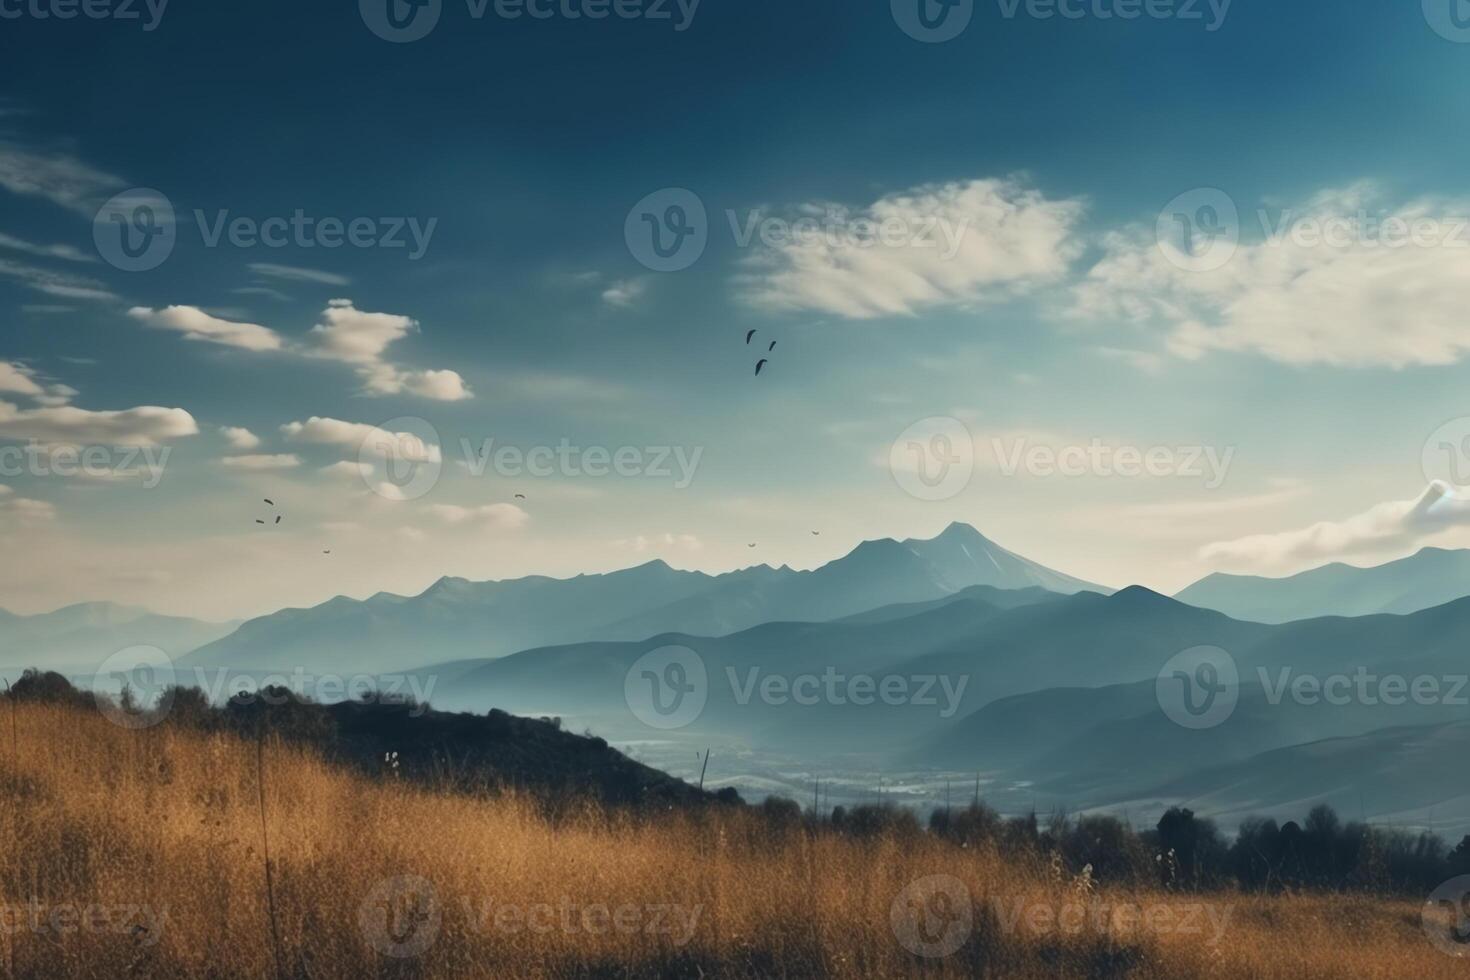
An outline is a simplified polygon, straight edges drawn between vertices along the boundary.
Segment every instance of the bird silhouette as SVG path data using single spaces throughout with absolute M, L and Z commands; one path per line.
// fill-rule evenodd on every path
M 515 499 L 519 499 L 523 500 L 527 497 L 523 494 L 518 493 L 514 495 Z
M 772 341 L 768 348 L 768 353 L 774 350 L 774 349 L 778 341 Z
M 282 519 L 281 515 L 276 515 L 274 522 L 275 525 L 279 525 Z
M 821 532 L 814 530 L 810 533 L 814 536 L 819 536 Z
M 275 506 L 274 502 L 268 498 L 263 498 L 264 502 L 273 507 Z
M 756 364 L 755 376 L 760 376 L 762 370 L 768 362 L 768 359 L 762 359 Z
M 746 345 L 749 345 L 753 336 L 758 332 L 756 329 L 752 329 L 747 332 L 745 340 Z
M 748 543 L 748 548 L 753 548 L 757 547 L 757 543 L 750 543 L 749 545 Z

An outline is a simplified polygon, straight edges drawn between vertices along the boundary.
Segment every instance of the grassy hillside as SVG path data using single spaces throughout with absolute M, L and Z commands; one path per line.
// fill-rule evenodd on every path
M 987 846 L 962 847 L 911 829 L 842 834 L 808 827 L 797 814 L 715 805 L 649 810 L 547 807 L 528 795 L 435 790 L 386 763 L 379 774 L 330 763 L 306 745 L 168 725 L 128 732 L 85 708 L 12 702 L 0 706 L 0 895 L 6 909 L 3 967 L 15 977 L 779 977 L 1316 977 L 1337 979 L 1348 963 L 1355 977 L 1463 977 L 1464 963 L 1434 948 L 1420 926 L 1420 901 L 1354 896 L 1247 896 L 1235 891 L 1189 893 L 1121 885 L 1041 860 L 1003 859 Z

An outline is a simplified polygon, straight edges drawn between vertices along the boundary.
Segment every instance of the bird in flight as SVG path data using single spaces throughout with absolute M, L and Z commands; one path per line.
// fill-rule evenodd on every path
M 525 495 L 520 493 L 514 494 L 515 499 L 519 499 L 523 500 L 527 498 Z
M 768 353 L 773 351 L 778 341 L 772 341 L 768 347 Z
M 753 336 L 758 332 L 756 329 L 752 329 L 747 332 L 745 340 L 746 345 L 749 345 Z
M 768 362 L 768 359 L 762 359 L 756 364 L 755 376 L 760 376 L 762 370 Z
M 819 536 L 821 532 L 814 530 L 810 533 L 814 536 Z
M 275 506 L 274 502 L 268 498 L 263 498 L 264 502 L 273 507 Z

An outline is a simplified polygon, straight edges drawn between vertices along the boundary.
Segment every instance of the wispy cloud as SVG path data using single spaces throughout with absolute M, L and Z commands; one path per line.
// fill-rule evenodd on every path
M 1304 528 L 1272 534 L 1260 534 L 1208 544 L 1201 551 L 1202 559 L 1232 567 L 1257 570 L 1285 570 L 1310 564 L 1368 554 L 1380 554 L 1413 547 L 1434 534 L 1470 524 L 1470 502 L 1453 494 L 1445 484 L 1435 481 L 1415 500 L 1385 502 L 1344 520 L 1320 522 Z
M 120 298 L 107 287 L 99 281 L 70 273 L 55 271 L 0 258 L 0 275 L 14 280 L 31 289 L 54 297 L 99 302 L 119 302 Z
M 68 154 L 33 149 L 10 141 L 0 141 L 0 186 L 14 194 L 40 197 L 68 209 L 91 216 L 106 198 L 109 192 L 125 187 L 125 180 L 100 170 Z
M 63 244 L 38 245 L 4 233 L 0 233 L 0 248 L 21 252 L 39 257 L 86 263 L 95 262 L 96 258 L 72 246 Z
M 1013 180 L 986 179 L 926 186 L 886 196 L 861 209 L 818 202 L 807 204 L 781 219 L 790 234 L 763 244 L 758 237 L 761 215 L 750 218 L 753 251 L 736 283 L 737 294 L 750 305 L 769 311 L 811 311 L 855 319 L 913 315 L 929 309 L 968 306 L 1015 295 L 1062 278 L 1082 247 L 1072 230 L 1084 211 L 1080 200 L 1054 200 Z
M 248 268 L 258 275 L 289 282 L 311 283 L 320 285 L 341 286 L 349 285 L 351 281 L 347 276 L 316 269 L 269 263 L 249 263 Z
M 266 471 L 298 468 L 301 464 L 300 458 L 294 454 L 252 454 L 222 457 L 220 464 L 228 468 L 252 471 Z
M 1372 212 L 1366 206 L 1376 195 L 1370 184 L 1323 193 L 1298 211 L 1260 220 L 1262 241 L 1243 241 L 1228 262 L 1213 270 L 1194 269 L 1170 243 L 1159 244 L 1151 228 L 1116 232 L 1105 238 L 1105 254 L 1075 289 L 1072 315 L 1085 319 L 1120 318 L 1162 328 L 1172 353 L 1192 360 L 1212 351 L 1252 352 L 1288 364 L 1325 364 L 1343 367 L 1433 365 L 1453 364 L 1470 352 L 1470 333 L 1464 329 L 1464 298 L 1470 289 L 1470 207 L 1459 203 L 1426 201 Z M 1392 235 L 1399 227 L 1418 237 L 1417 241 Z

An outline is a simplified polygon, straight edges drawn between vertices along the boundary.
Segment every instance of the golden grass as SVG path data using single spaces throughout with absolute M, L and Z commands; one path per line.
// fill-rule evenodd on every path
M 858 841 L 799 828 L 774 833 L 753 814 L 726 810 L 639 818 L 592 809 L 551 822 L 526 798 L 476 799 L 348 773 L 294 747 L 266 744 L 266 809 L 283 977 L 760 977 L 1081 977 L 1444 978 L 1465 976 L 1466 963 L 1436 951 L 1421 931 L 1419 903 L 1327 896 L 1268 898 L 1227 893 L 1195 895 L 1116 889 L 929 839 Z M 0 900 L 6 907 L 1 965 L 14 977 L 275 977 L 253 742 L 161 727 L 130 733 L 87 711 L 22 704 L 16 713 L 17 747 L 12 759 L 9 705 L 0 704 Z M 924 890 L 931 875 L 954 895 L 933 897 Z

